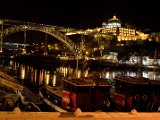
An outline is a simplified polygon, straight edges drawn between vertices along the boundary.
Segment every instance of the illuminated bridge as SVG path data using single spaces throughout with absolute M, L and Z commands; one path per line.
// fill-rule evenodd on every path
M 54 37 L 60 41 L 67 46 L 72 53 L 76 55 L 77 54 L 79 49 L 77 49 L 77 47 L 75 43 L 69 38 L 67 37 L 67 33 L 71 33 L 76 30 L 75 29 L 60 27 L 49 25 L 44 24 L 40 24 L 28 22 L 12 20 L 1 19 L 0 22 L 1 27 L 0 38 L 0 50 L 2 53 L 2 45 L 4 41 L 3 40 L 4 37 L 11 34 L 22 31 L 28 31 L 30 30 L 42 32 L 50 35 Z M 6 26 L 10 26 L 6 28 L 3 27 Z

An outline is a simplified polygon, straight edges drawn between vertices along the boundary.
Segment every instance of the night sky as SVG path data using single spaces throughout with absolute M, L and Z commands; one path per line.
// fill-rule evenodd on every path
M 1 1 L 0 12 L 0 17 L 3 18 L 20 20 L 39 23 L 50 24 L 58 26 L 70 27 L 86 29 L 84 28 L 92 28 L 101 27 L 102 22 L 106 21 L 105 22 L 115 14 L 123 23 L 128 23 L 134 26 L 138 29 L 149 29 L 153 31 L 160 31 L 160 6 L 158 2 L 158 0 L 123 0 L 4 0 L 6 1 Z

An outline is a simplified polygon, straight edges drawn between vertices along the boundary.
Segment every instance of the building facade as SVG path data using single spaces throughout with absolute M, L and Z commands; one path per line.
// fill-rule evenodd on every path
M 102 27 L 101 29 L 102 33 L 112 34 L 113 35 L 117 36 L 118 40 L 118 41 L 127 40 L 125 41 L 132 40 L 145 40 L 147 39 L 149 35 L 147 34 L 143 34 L 145 33 L 135 30 L 137 29 L 123 27 L 120 20 L 114 15 L 113 18 L 109 19 L 107 23 L 105 22 L 102 23 Z

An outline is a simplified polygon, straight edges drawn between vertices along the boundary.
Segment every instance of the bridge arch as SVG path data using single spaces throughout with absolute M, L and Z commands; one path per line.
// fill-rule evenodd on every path
M 55 28 L 50 26 L 48 27 L 49 26 L 33 25 L 18 25 L 16 26 L 10 27 L 3 30 L 1 37 L 4 37 L 13 33 L 27 30 L 31 30 L 43 32 L 49 34 L 54 37 L 56 38 L 66 45 L 71 51 L 75 56 L 77 53 L 77 51 L 76 44 L 65 35 L 60 32 L 57 30 L 55 30 Z

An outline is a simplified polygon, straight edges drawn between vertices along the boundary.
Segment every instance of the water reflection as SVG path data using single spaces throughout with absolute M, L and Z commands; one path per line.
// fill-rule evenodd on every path
M 60 78 L 63 77 L 74 77 L 75 75 L 75 69 L 70 66 L 64 67 L 66 66 L 55 68 L 57 69 L 51 70 L 46 69 L 48 68 L 40 69 L 36 68 L 32 66 L 27 65 L 18 63 L 18 62 L 9 61 L 8 64 L 1 64 L 1 66 L 9 67 L 17 73 L 17 78 L 21 80 L 24 84 L 30 84 L 38 86 L 46 85 L 53 86 L 57 86 L 61 84 L 61 82 Z M 130 76 L 138 76 L 138 72 L 136 71 L 126 70 L 122 70 L 112 71 L 108 69 L 105 68 L 100 70 L 94 71 L 89 68 L 91 67 L 89 67 L 83 70 L 78 69 L 78 77 L 87 77 L 92 76 L 92 74 L 96 72 L 97 73 L 99 74 L 100 78 L 112 79 L 119 75 Z M 156 80 L 160 80 L 160 76 L 159 72 L 147 71 L 142 71 L 142 76 L 151 79 Z M 3 63 L 2 60 L 1 63 Z
M 21 80 L 25 79 L 25 71 L 26 73 L 25 69 L 25 65 L 21 64 L 23 65 L 20 65 L 20 78 Z

